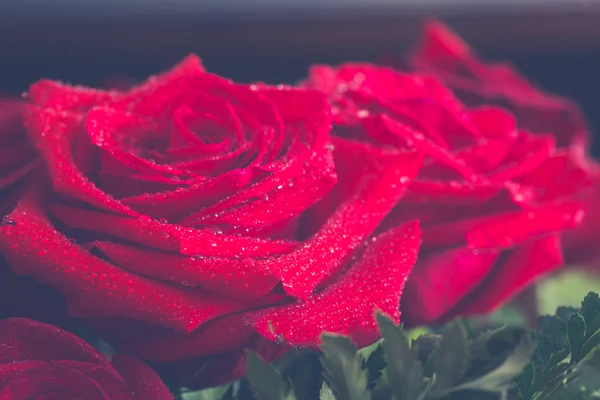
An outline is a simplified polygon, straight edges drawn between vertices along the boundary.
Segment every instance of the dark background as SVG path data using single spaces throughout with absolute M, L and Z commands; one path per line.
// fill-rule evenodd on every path
M 46 77 L 87 85 L 100 85 L 109 77 L 123 77 L 138 80 L 169 67 L 189 52 L 198 52 L 209 70 L 240 81 L 293 82 L 303 77 L 309 65 L 316 62 L 338 63 L 349 60 L 379 60 L 383 56 L 399 56 L 418 35 L 420 21 L 427 15 L 437 15 L 459 33 L 484 56 L 491 60 L 511 60 L 535 82 L 550 91 L 574 98 L 580 103 L 594 132 L 600 132 L 600 108 L 596 99 L 600 86 L 600 8 L 594 0 L 548 0 L 493 3 L 474 0 L 437 2 L 433 0 L 369 0 L 306 0 L 298 3 L 272 0 L 176 0 L 160 2 L 156 0 L 80 0 L 0 0 L 0 92 L 22 93 L 36 79 Z M 600 138 L 594 141 L 594 153 L 600 156 Z

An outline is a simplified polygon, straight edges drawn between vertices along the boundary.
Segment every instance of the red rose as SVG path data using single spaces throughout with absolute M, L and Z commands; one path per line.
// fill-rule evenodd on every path
M 111 363 L 93 348 L 81 339 L 54 326 L 23 318 L 13 318 L 0 321 L 0 399 L 35 399 L 138 400 L 165 400 L 173 398 L 158 376 L 149 367 L 137 360 L 127 356 L 115 355 Z
M 314 66 L 306 85 L 326 93 L 334 106 L 334 132 L 338 136 L 388 148 L 421 150 L 426 156 L 422 168 L 399 203 L 383 223 L 385 230 L 415 217 L 420 221 L 423 240 L 418 260 L 406 285 L 402 299 L 403 322 L 411 324 L 433 323 L 460 315 L 489 312 L 539 277 L 562 265 L 561 233 L 581 221 L 585 200 L 589 196 L 590 176 L 578 151 L 558 146 L 564 142 L 580 147 L 585 130 L 566 103 L 535 92 L 527 83 L 501 68 L 485 73 L 483 67 L 476 69 L 485 79 L 471 79 L 460 87 L 466 92 L 494 98 L 500 93 L 512 106 L 518 118 L 498 106 L 481 104 L 470 97 L 470 106 L 459 100 L 430 69 L 409 73 L 367 64 L 345 64 L 340 67 Z M 439 35 L 436 43 L 453 40 L 452 44 L 459 48 L 452 36 Z M 547 126 L 552 111 L 563 115 Z
M 484 101 L 504 106 L 514 113 L 521 128 L 538 133 L 552 132 L 556 138 L 556 146 L 561 149 L 567 149 L 577 160 L 577 164 L 591 175 L 595 183 L 594 196 L 586 201 L 584 221 L 575 229 L 565 232 L 563 248 L 566 265 L 597 264 L 600 259 L 600 246 L 598 246 L 600 233 L 600 215 L 597 205 L 600 200 L 600 169 L 593 160 L 587 159 L 588 131 L 582 114 L 577 105 L 568 100 L 544 92 L 534 86 L 522 76 L 511 65 L 485 63 L 479 60 L 472 49 L 440 22 L 433 21 L 425 25 L 423 38 L 406 59 L 408 65 L 418 71 L 427 71 L 437 75 L 467 104 L 477 105 Z
M 89 89 L 43 80 L 30 87 L 26 120 L 29 136 L 42 157 L 47 175 L 34 182 L 7 219 L 13 223 L 2 227 L 0 250 L 16 273 L 27 274 L 59 290 L 66 298 L 71 314 L 101 323 L 99 329 L 123 350 L 155 362 L 171 362 L 220 354 L 215 365 L 235 367 L 240 361 L 240 346 L 247 344 L 269 358 L 281 351 L 265 350 L 276 341 L 287 345 L 316 346 L 322 331 L 350 334 L 358 344 L 367 345 L 378 337 L 373 313 L 377 308 L 399 320 L 398 304 L 404 281 L 415 260 L 420 237 L 418 224 L 411 222 L 374 237 L 374 231 L 403 194 L 405 187 L 421 166 L 420 151 L 388 149 L 336 138 L 336 164 L 348 167 L 337 180 L 330 147 L 331 108 L 322 93 L 305 89 L 237 84 L 203 71 L 198 59 L 190 56 L 172 70 L 124 92 Z M 323 215 L 314 205 L 335 186 L 340 188 L 333 208 Z

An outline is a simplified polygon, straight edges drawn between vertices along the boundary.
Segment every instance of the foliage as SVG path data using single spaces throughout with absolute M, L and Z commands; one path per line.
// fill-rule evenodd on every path
M 464 321 L 457 320 L 444 327 L 440 334 L 423 334 L 409 341 L 407 334 L 384 315 L 376 315 L 382 340 L 370 348 L 370 353 L 366 356 L 347 337 L 323 334 L 320 356 L 316 352 L 300 353 L 281 371 L 266 363 L 256 354 L 248 353 L 246 379 L 237 383 L 251 390 L 211 389 L 212 397 L 198 395 L 209 391 L 190 393 L 184 399 L 237 400 L 253 399 L 262 400 L 381 400 L 385 399 L 408 400 L 504 399 L 509 400 L 578 400 L 600 398 L 600 297 L 591 291 L 584 299 L 579 308 L 559 307 L 554 315 L 541 316 L 537 330 L 508 326 L 474 333 Z

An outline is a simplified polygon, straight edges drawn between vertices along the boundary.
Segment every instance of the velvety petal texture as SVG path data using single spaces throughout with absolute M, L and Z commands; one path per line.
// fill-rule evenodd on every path
M 374 313 L 380 310 L 399 322 L 399 301 L 421 243 L 421 230 L 414 218 L 384 230 L 382 225 L 423 168 L 424 148 L 385 147 L 353 138 L 330 137 L 334 117 L 329 99 L 321 91 L 302 87 L 237 84 L 204 70 L 198 58 L 191 55 L 171 70 L 124 90 L 100 90 L 44 80 L 31 85 L 23 116 L 29 139 L 39 154 L 44 167 L 35 173 L 5 217 L 0 232 L 0 252 L 15 275 L 28 276 L 62 294 L 71 316 L 78 317 L 125 355 L 114 358 L 111 371 L 118 371 L 121 383 L 149 399 L 159 388 L 148 369 L 127 354 L 151 362 L 170 373 L 180 367 L 194 371 L 209 363 L 203 374 L 195 374 L 194 386 L 213 385 L 244 374 L 244 347 L 252 349 L 272 361 L 295 346 L 318 347 L 322 331 L 346 334 L 363 347 L 378 339 Z
M 433 20 L 424 25 L 423 34 L 419 42 L 404 60 L 416 71 L 432 73 L 440 77 L 466 104 L 473 105 L 484 103 L 501 105 L 514 113 L 522 128 L 537 133 L 553 133 L 559 147 L 570 147 L 575 151 L 583 155 L 588 141 L 588 132 L 581 112 L 574 102 L 540 90 L 511 65 L 506 63 L 489 63 L 478 58 L 476 52 L 441 22 Z
M 87 343 L 76 336 L 54 326 L 23 318 L 12 318 L 0 321 L 0 397 L 4 399 L 33 399 L 106 400 L 172 400 L 173 397 L 156 374 L 147 366 L 138 360 L 125 356 L 116 356 L 111 363 Z
M 593 169 L 584 157 L 587 131 L 576 107 L 567 101 L 538 90 L 507 65 L 491 65 L 478 60 L 470 49 L 441 23 L 435 21 L 425 25 L 424 37 L 407 59 L 412 70 L 406 71 L 369 64 L 343 64 L 338 67 L 319 65 L 312 67 L 304 86 L 324 92 L 333 105 L 334 123 L 333 133 L 345 141 L 356 141 L 383 149 L 414 150 L 423 154 L 422 167 L 408 184 L 406 191 L 380 225 L 377 232 L 396 227 L 412 219 L 420 220 L 423 241 L 419 258 L 406 284 L 401 307 L 404 324 L 435 324 L 456 316 L 486 313 L 499 306 L 540 277 L 564 265 L 562 236 L 570 232 L 581 223 L 589 207 L 594 181 Z M 339 172 L 340 183 L 346 178 Z

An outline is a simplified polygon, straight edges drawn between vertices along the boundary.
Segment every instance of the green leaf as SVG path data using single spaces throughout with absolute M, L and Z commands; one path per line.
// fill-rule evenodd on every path
M 288 384 L 283 380 L 277 371 L 252 351 L 246 350 L 246 379 L 253 392 L 259 400 L 291 400 L 295 398 Z
M 368 374 L 368 388 L 371 389 L 375 388 L 377 382 L 381 377 L 386 365 L 382 343 L 379 343 L 375 350 L 370 354 L 368 358 L 363 364 L 363 368 L 367 368 Z
M 563 348 L 550 356 L 550 357 L 545 364 L 541 364 L 540 367 L 542 368 L 540 372 L 536 374 L 533 386 L 533 391 L 536 392 L 541 390 L 547 386 L 561 374 L 569 368 L 569 364 L 566 360 L 569 354 L 569 348 Z
M 221 386 L 214 388 L 209 388 L 198 391 L 193 391 L 183 392 L 181 395 L 182 400 L 226 400 L 233 399 L 233 385 L 227 384 L 228 385 Z
M 528 399 L 532 398 L 533 392 L 533 386 L 534 378 L 536 373 L 535 366 L 533 362 L 529 362 L 527 366 L 524 369 L 521 375 L 515 378 L 514 381 L 520 394 L 522 399 Z
M 329 386 L 324 380 L 322 384 L 320 391 L 319 399 L 322 400 L 336 400 L 336 398 L 333 393 L 333 392 Z
M 572 364 L 576 363 L 580 361 L 580 355 L 581 349 L 584 343 L 584 339 L 586 330 L 586 324 L 583 317 L 580 313 L 574 313 L 569 319 L 567 323 L 567 334 L 571 356 L 571 362 Z
M 322 368 L 319 359 L 320 354 L 315 351 L 301 351 L 294 354 L 292 362 L 284 368 L 280 368 L 281 374 L 284 379 L 290 382 L 297 400 L 312 400 L 318 397 L 321 389 L 323 380 L 322 375 Z
M 234 400 L 235 398 L 234 393 L 235 393 L 233 384 L 227 385 L 228 387 L 228 389 L 222 395 L 219 400 Z
M 464 332 L 458 323 L 454 322 L 446 326 L 442 332 L 442 336 L 435 354 L 434 364 L 436 381 L 432 391 L 432 396 L 445 392 L 461 379 L 467 370 L 471 356 L 468 342 Z
M 550 340 L 552 344 L 552 348 L 555 350 L 565 347 L 567 344 L 567 326 L 566 321 L 564 321 L 560 318 L 556 316 L 544 315 L 546 316 L 541 316 L 538 320 L 538 329 L 541 334 L 547 336 Z
M 579 312 L 579 310 L 574 307 L 562 306 L 557 308 L 556 312 L 556 316 L 566 323 L 573 314 Z
M 441 335 L 431 334 L 425 334 L 412 341 L 411 349 L 423 366 L 423 377 L 432 378 L 434 374 L 434 367 L 435 351 L 439 345 L 439 341 L 441 340 Z
M 513 385 L 512 381 L 523 372 L 525 368 L 529 363 L 534 350 L 534 344 L 529 335 L 524 335 L 519 343 L 514 349 L 512 353 L 506 358 L 502 364 L 492 371 L 481 377 L 474 380 L 463 383 L 455 387 L 446 390 L 443 394 L 466 390 L 472 390 L 495 393 L 505 396 L 507 392 Z
M 363 359 L 361 355 L 357 353 L 357 347 L 346 337 L 327 334 L 323 334 L 321 338 L 322 342 L 321 348 L 323 352 L 321 359 L 321 363 L 323 367 L 326 380 L 337 398 L 346 400 L 371 400 L 371 395 L 367 387 L 368 383 L 368 372 L 362 368 L 363 363 Z
M 597 293 L 589 292 L 585 297 L 581 305 L 581 312 L 586 323 L 586 334 L 585 338 L 588 339 L 600 330 L 600 297 Z
M 399 326 L 396 325 L 393 321 L 383 314 L 377 313 L 376 317 L 383 340 L 383 347 L 387 364 L 388 378 L 396 400 L 415 400 L 423 389 L 423 377 L 422 366 L 409 346 L 406 337 Z
M 593 351 L 600 346 L 600 331 L 598 331 L 592 336 L 588 339 L 582 347 L 580 354 L 580 357 L 583 359 L 587 357 Z

